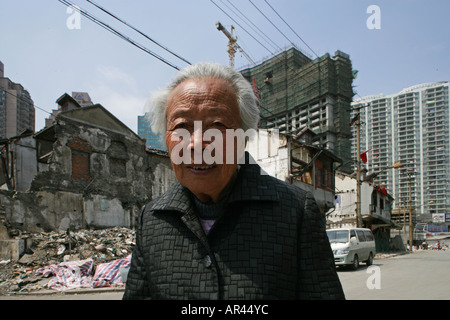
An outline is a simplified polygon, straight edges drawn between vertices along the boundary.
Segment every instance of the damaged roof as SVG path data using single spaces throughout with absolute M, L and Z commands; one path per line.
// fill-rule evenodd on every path
M 94 104 L 94 105 L 77 108 L 59 113 L 56 118 L 66 118 L 87 124 L 93 126 L 118 132 L 125 135 L 137 137 L 140 140 L 145 140 L 139 136 L 132 130 L 126 126 L 126 125 L 100 104 Z M 51 129 L 54 125 L 43 129 L 34 135 L 37 137 L 42 138 L 48 134 L 53 135 L 55 131 Z M 65 95 L 62 97 L 66 97 L 72 98 L 66 95 Z

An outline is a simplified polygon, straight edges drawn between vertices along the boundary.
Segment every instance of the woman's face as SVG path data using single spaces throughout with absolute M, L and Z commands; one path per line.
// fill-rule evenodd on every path
M 226 152 L 237 152 L 235 143 L 227 144 L 226 133 L 227 128 L 235 130 L 241 128 L 241 121 L 236 92 L 229 83 L 223 79 L 209 78 L 202 79 L 189 79 L 182 82 L 174 89 L 169 97 L 166 116 L 167 127 L 166 142 L 174 171 L 179 182 L 186 187 L 203 202 L 217 202 L 224 194 L 227 188 L 232 182 L 237 170 L 237 161 L 226 161 Z

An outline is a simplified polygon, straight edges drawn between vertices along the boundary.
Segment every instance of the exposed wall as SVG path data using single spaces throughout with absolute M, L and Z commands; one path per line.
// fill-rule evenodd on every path
M 93 126 L 73 119 L 58 117 L 55 126 L 43 134 L 36 136 L 37 159 L 45 155 L 39 164 L 39 169 L 27 191 L 6 192 L 0 193 L 0 204 L 6 218 L 14 227 L 31 232 L 87 228 L 92 227 L 106 227 L 117 226 L 134 227 L 136 218 L 144 204 L 165 192 L 175 179 L 167 154 L 147 152 L 145 146 L 145 141 L 135 135 Z
M 279 134 L 275 131 L 270 135 L 266 129 L 259 129 L 256 136 L 248 143 L 246 149 L 254 159 L 261 167 L 264 173 L 286 182 L 290 182 L 290 175 L 292 168 L 290 168 L 291 157 L 289 144 L 286 135 L 282 134 Z M 316 183 L 309 184 L 298 181 L 294 181 L 293 184 L 313 194 L 322 213 L 324 213 L 334 205 L 334 184 L 330 191 L 318 187 Z M 316 170 L 316 162 L 312 169 L 312 171 Z M 313 154 L 309 157 L 312 158 Z
M 352 227 L 356 226 L 356 179 L 345 174 L 335 174 L 336 198 L 334 211 L 330 212 L 327 218 L 330 226 L 335 227 Z M 361 215 L 366 216 L 370 214 L 371 194 L 374 188 L 367 183 L 361 183 Z
M 15 190 L 26 190 L 30 187 L 32 179 L 36 175 L 37 171 L 35 139 L 31 135 L 17 140 L 14 144 L 14 153 L 15 161 L 14 166 L 15 186 Z
M 328 222 L 330 226 L 337 227 L 348 227 L 355 226 L 356 222 L 356 203 L 357 199 L 356 192 L 356 179 L 352 176 L 345 174 L 336 174 L 335 178 L 336 184 L 336 188 L 335 205 L 334 210 L 331 210 L 328 215 Z M 361 215 L 363 219 L 371 216 L 383 219 L 388 222 L 391 218 L 391 206 L 392 198 L 387 194 L 385 195 L 377 191 L 378 188 L 367 182 L 362 182 L 360 199 L 361 203 Z

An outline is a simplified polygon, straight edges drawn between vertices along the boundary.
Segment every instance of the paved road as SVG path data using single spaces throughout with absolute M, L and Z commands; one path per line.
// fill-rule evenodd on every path
M 74 293 L 73 291 L 64 293 L 54 293 L 54 291 L 50 293 L 46 292 L 44 293 L 40 292 L 36 294 L 20 294 L 9 296 L 0 296 L 0 300 L 122 300 L 123 291 L 111 290 L 94 289 L 92 290 L 80 290 L 79 293 Z
M 384 259 L 375 259 L 372 267 L 367 267 L 363 263 L 357 271 L 338 268 L 338 274 L 348 300 L 409 300 L 413 299 L 424 300 L 450 300 L 450 250 L 447 251 L 422 251 Z M 88 293 L 40 295 L 30 295 L 0 296 L 0 300 L 117 300 L 121 300 L 123 292 L 105 290 Z
M 347 300 L 410 300 L 414 299 L 425 300 L 450 300 L 450 250 L 447 251 L 421 251 L 385 259 L 375 259 L 372 267 L 368 267 L 363 264 L 357 271 L 344 270 L 338 268 L 338 272 Z

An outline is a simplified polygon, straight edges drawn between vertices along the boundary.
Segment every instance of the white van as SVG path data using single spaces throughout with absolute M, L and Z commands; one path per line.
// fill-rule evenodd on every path
M 363 261 L 369 266 L 373 263 L 373 259 L 376 253 L 375 239 L 370 229 L 362 228 L 341 228 L 337 229 L 330 229 L 326 230 L 334 256 L 335 265 L 340 266 L 346 265 L 351 266 L 354 271 L 359 267 L 359 262 Z

